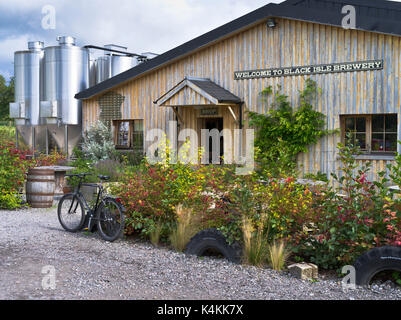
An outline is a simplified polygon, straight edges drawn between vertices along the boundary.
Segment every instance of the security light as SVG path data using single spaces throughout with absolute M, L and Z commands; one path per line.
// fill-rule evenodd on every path
M 275 23 L 274 19 L 268 19 L 267 22 L 267 27 L 270 28 L 274 28 L 276 25 L 276 21 Z

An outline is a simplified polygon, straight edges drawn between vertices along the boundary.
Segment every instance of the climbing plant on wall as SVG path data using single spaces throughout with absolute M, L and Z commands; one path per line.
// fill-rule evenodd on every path
M 320 137 L 330 133 L 325 127 L 324 114 L 314 110 L 312 104 L 321 91 L 313 80 L 307 78 L 304 90 L 299 93 L 299 105 L 295 107 L 292 106 L 287 96 L 281 93 L 281 89 L 279 86 L 277 92 L 273 93 L 272 87 L 267 87 L 260 93 L 260 97 L 267 103 L 269 97 L 273 95 L 273 101 L 268 108 L 269 111 L 265 114 L 249 112 L 249 125 L 256 129 L 255 144 L 255 154 L 258 165 L 260 171 L 276 176 L 295 174 L 296 166 L 296 156 L 301 152 L 306 152 L 308 146 L 317 142 Z

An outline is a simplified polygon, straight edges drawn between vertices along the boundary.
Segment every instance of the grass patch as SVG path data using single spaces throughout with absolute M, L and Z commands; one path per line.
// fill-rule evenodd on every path
M 243 257 L 244 263 L 256 266 L 261 266 L 267 263 L 268 257 L 268 243 L 266 239 L 267 238 L 263 231 L 263 220 L 255 233 L 253 225 L 249 218 L 244 218 L 242 223 L 244 246 Z
M 190 240 L 199 230 L 199 225 L 198 220 L 193 213 L 193 209 L 185 208 L 181 205 L 176 206 L 177 221 L 177 225 L 170 235 L 170 242 L 173 247 L 176 251 L 183 252 L 186 246 Z
M 283 241 L 274 241 L 273 243 L 268 246 L 269 256 L 269 260 L 271 267 L 275 270 L 280 271 L 284 269 L 285 264 L 288 259 L 290 255 L 290 253 L 287 249 Z

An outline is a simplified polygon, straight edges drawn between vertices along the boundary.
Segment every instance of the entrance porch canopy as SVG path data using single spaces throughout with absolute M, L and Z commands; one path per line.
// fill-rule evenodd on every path
M 156 100 L 154 103 L 162 107 L 172 107 L 180 121 L 183 122 L 177 110 L 178 107 L 191 106 L 224 106 L 228 108 L 233 117 L 236 122 L 238 121 L 237 117 L 232 109 L 233 106 L 239 106 L 240 110 L 240 117 L 239 122 L 241 123 L 241 111 L 242 100 L 227 90 L 218 85 L 209 79 L 203 78 L 185 77 L 185 78 Z

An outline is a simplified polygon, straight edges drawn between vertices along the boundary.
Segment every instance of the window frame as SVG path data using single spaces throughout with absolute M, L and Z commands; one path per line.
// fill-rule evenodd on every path
M 114 138 L 115 149 L 122 149 L 126 150 L 128 149 L 137 150 L 140 148 L 138 148 L 133 145 L 135 130 L 135 122 L 138 121 L 142 121 L 142 139 L 144 138 L 143 127 L 143 119 L 121 119 L 117 120 L 113 120 Z M 119 133 L 120 123 L 124 123 L 122 122 L 128 122 L 128 145 L 122 145 L 118 144 L 119 140 Z M 142 150 L 144 144 L 142 140 Z
M 372 120 L 374 116 L 395 116 L 397 121 L 397 129 L 398 127 L 398 121 L 399 121 L 397 113 L 393 113 L 381 114 L 368 114 L 344 115 L 340 115 L 341 137 L 341 142 L 345 145 L 346 129 L 346 119 L 353 118 L 365 118 L 366 147 L 366 149 L 362 150 L 362 155 L 379 156 L 395 156 L 397 151 L 398 150 L 392 151 L 372 151 L 372 134 L 373 136 L 372 127 Z M 395 133 L 393 132 L 387 132 L 384 125 L 383 132 L 384 137 L 388 133 Z M 398 140 L 398 132 L 394 132 L 397 134 L 397 142 Z

